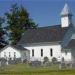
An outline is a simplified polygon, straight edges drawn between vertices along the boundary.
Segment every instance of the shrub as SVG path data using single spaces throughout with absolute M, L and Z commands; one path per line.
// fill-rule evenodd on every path
M 25 59 L 24 58 L 23 63 L 27 63 L 28 61 L 29 60 Z
M 5 66 L 7 61 L 5 58 L 0 58 L 0 62 L 1 62 L 0 66 Z
M 44 57 L 44 63 L 48 62 L 49 61 L 48 57 Z
M 32 61 L 30 65 L 34 67 L 40 67 L 41 65 L 41 61 L 35 60 L 37 61 Z
M 57 58 L 53 57 L 52 60 L 53 65 L 54 64 L 57 63 Z
M 65 61 L 63 56 L 62 58 L 62 62 L 64 62 Z

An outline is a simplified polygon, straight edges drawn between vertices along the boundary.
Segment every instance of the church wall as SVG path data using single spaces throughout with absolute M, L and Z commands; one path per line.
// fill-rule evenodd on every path
M 62 53 L 62 58 L 64 58 L 64 61 L 68 61 L 67 62 L 72 60 L 71 56 L 71 52 L 70 51 L 66 53 L 65 51 L 63 52 Z
M 61 45 L 57 44 L 59 45 L 49 45 L 45 46 L 47 45 L 39 46 L 29 46 L 24 48 L 28 48 L 26 49 L 30 50 L 30 60 L 32 61 L 36 60 L 43 61 L 44 57 L 48 56 L 47 57 L 49 58 L 50 62 L 52 58 L 55 57 L 60 61 L 61 55 Z M 41 48 L 43 51 L 43 56 L 41 56 Z M 32 56 L 32 50 L 34 50 L 34 56 Z M 52 48 L 52 57 L 51 55 L 51 51 L 50 51 Z
M 10 46 L 7 46 L 9 47 L 2 49 L 4 50 L 1 50 L 0 54 L 0 58 L 4 58 L 9 60 L 10 57 L 13 61 L 14 58 L 21 58 L 23 60 L 27 59 L 29 62 L 30 58 L 30 51 L 29 50 L 21 51 L 17 49 Z
M 16 58 L 20 58 L 21 56 L 21 55 L 20 51 L 17 50 L 11 47 L 7 47 L 7 48 L 1 51 L 0 54 L 0 58 L 12 58 L 13 60 L 14 56 L 14 52 L 15 52 Z

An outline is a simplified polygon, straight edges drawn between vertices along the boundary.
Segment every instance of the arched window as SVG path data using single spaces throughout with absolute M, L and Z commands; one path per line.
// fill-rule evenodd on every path
M 32 49 L 32 56 L 34 56 L 34 49 Z
M 6 57 L 6 52 L 4 52 L 4 57 Z
M 51 47 L 50 51 L 50 55 L 52 58 L 53 54 L 53 49 Z
M 10 56 L 10 51 L 9 53 L 9 58 Z
M 41 58 L 43 55 L 43 49 L 41 49 Z
M 14 58 L 16 58 L 16 52 L 14 52 Z

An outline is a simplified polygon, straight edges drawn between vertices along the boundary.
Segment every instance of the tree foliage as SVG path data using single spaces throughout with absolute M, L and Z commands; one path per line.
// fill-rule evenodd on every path
M 28 29 L 32 28 L 36 28 L 38 26 L 32 21 L 34 20 L 30 19 L 29 14 L 26 9 L 22 6 L 19 7 L 17 4 L 16 4 L 12 5 L 12 6 L 9 12 L 5 13 L 5 14 L 7 21 L 7 26 L 8 24 L 7 29 L 10 33 L 10 38 L 9 39 L 11 40 L 12 44 L 16 44 L 20 39 L 23 33 Z
M 4 47 L 7 43 L 5 40 L 5 38 L 3 37 L 6 33 L 3 29 L 2 24 L 3 26 L 4 20 L 1 16 L 0 18 L 0 49 Z

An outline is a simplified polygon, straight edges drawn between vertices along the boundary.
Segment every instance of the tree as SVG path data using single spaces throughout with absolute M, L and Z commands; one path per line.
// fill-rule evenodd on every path
M 26 9 L 22 6 L 19 7 L 17 4 L 16 4 L 12 5 L 12 6 L 9 12 L 5 13 L 6 19 L 7 17 L 7 21 L 8 27 L 7 25 L 7 30 L 10 31 L 10 39 L 12 43 L 12 44 L 16 44 L 20 39 L 23 33 L 28 29 L 32 28 L 36 28 L 38 26 L 32 21 L 34 20 L 30 19 L 29 14 Z
M 0 19 L 0 49 L 4 47 L 6 44 L 7 46 L 7 42 L 6 42 L 4 37 L 3 37 L 6 33 L 3 29 L 2 25 L 4 22 L 4 20 L 1 16 Z

